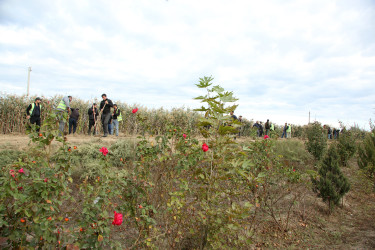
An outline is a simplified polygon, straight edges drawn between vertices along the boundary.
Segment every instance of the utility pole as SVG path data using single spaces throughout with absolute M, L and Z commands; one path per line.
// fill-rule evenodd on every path
M 29 68 L 28 66 L 28 75 L 27 90 L 27 97 L 29 97 L 29 92 L 30 78 L 30 72 L 32 71 L 30 66 Z
M 308 124 L 310 124 L 310 112 L 309 110 L 309 115 Z

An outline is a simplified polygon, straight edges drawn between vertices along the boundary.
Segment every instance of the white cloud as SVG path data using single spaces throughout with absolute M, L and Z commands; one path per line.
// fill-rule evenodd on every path
M 213 75 L 215 81 L 240 98 L 238 111 L 251 118 L 264 120 L 268 118 L 282 123 L 286 120 L 301 124 L 306 123 L 306 115 L 310 109 L 322 120 L 331 121 L 341 120 L 367 122 L 371 115 L 375 93 L 373 89 L 375 70 L 375 38 L 373 34 L 375 23 L 375 5 L 370 1 L 302 1 L 207 1 L 190 0 L 130 1 L 30 1 L 26 2 L 5 0 L 0 3 L 0 84 L 3 91 L 19 93 L 25 85 L 28 65 L 33 67 L 31 82 L 35 94 L 52 95 L 68 92 L 85 99 L 93 98 L 105 92 L 118 100 L 155 107 L 190 106 L 200 106 L 199 102 L 191 100 L 198 94 L 195 85 L 200 77 Z

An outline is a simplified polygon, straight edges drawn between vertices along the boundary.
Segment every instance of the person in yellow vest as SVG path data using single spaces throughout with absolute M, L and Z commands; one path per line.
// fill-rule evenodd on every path
M 30 119 L 30 124 L 35 124 L 37 125 L 36 130 L 38 132 L 40 131 L 41 121 L 41 116 L 40 118 L 41 113 L 41 109 L 42 107 L 40 103 L 41 103 L 42 99 L 38 97 L 37 97 L 34 102 L 35 103 L 31 103 L 26 110 L 26 118 L 29 119 Z
M 286 131 L 287 134 L 287 138 L 291 138 L 291 124 L 289 124 Z
M 59 125 L 60 135 L 61 137 L 64 133 L 64 130 L 67 119 L 64 119 L 63 113 L 66 112 L 70 113 L 70 103 L 72 100 L 72 96 L 65 96 L 60 102 L 56 108 L 59 120 Z
M 111 135 L 113 135 L 114 131 L 115 128 L 116 130 L 116 136 L 120 135 L 119 134 L 119 122 L 122 121 L 122 115 L 120 109 L 118 109 L 117 104 L 114 104 L 113 106 L 114 110 L 112 116 L 112 125 L 113 127 L 111 131 Z

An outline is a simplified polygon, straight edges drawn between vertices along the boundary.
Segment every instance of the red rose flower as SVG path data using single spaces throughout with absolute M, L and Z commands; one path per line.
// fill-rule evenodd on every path
M 24 171 L 23 168 L 19 169 L 18 173 L 19 172 L 20 173 L 24 173 Z
M 136 108 L 132 110 L 132 113 L 135 114 L 138 110 L 138 108 Z
M 264 139 L 268 139 L 269 137 L 270 136 L 266 135 L 265 134 Z
M 9 173 L 12 177 L 15 177 L 15 171 L 14 170 L 10 170 Z
M 209 150 L 209 148 L 207 144 L 205 143 L 203 143 L 202 148 L 203 151 L 205 152 Z
M 48 178 L 46 178 L 45 177 L 44 182 L 48 182 Z
M 183 138 L 186 139 L 187 135 L 185 134 L 183 134 Z
M 107 153 L 108 155 L 108 149 L 104 147 L 103 147 L 98 151 L 102 152 L 102 153 L 105 157 Z
M 123 221 L 123 215 L 120 213 L 116 213 L 118 212 L 114 211 L 114 219 L 112 223 L 114 225 L 121 225 Z

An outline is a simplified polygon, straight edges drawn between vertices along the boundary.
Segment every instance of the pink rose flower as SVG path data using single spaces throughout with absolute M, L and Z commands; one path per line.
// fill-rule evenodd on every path
M 203 151 L 205 152 L 209 150 L 209 148 L 207 144 L 205 143 L 203 143 L 202 148 Z
M 123 221 L 123 215 L 120 213 L 116 213 L 118 212 L 114 211 L 114 219 L 112 223 L 114 225 L 121 225 Z
M 268 139 L 269 137 L 270 136 L 266 135 L 265 134 L 264 139 Z
M 23 168 L 19 169 L 18 173 L 19 172 L 20 173 L 24 173 L 24 171 Z
M 104 147 L 103 147 L 98 151 L 102 152 L 102 153 L 105 157 L 108 153 L 108 149 Z
M 183 134 L 183 138 L 186 139 L 187 135 L 185 134 Z

